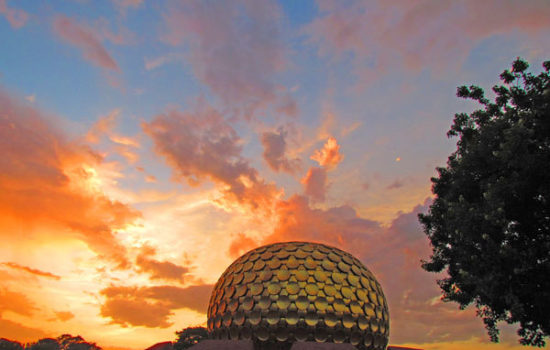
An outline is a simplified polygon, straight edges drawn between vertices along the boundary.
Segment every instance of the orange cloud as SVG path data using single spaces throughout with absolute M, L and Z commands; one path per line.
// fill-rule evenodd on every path
M 220 2 L 209 3 L 199 2 L 176 2 L 164 16 L 167 29 L 165 40 L 172 45 L 186 45 L 190 50 L 189 58 L 196 76 L 204 84 L 239 116 L 243 116 L 248 119 L 252 118 L 258 109 L 264 109 L 272 103 L 277 112 L 292 116 L 296 116 L 297 110 L 296 103 L 290 95 L 281 92 L 273 81 L 275 74 L 281 71 L 286 65 L 286 49 L 280 37 L 280 23 L 282 16 L 280 7 L 275 1 L 250 1 L 244 0 L 236 3 Z
M 95 252 L 123 266 L 128 263 L 125 248 L 116 240 L 115 231 L 123 229 L 139 217 L 139 213 L 124 204 L 110 199 L 88 184 L 90 174 L 89 170 L 101 163 L 101 157 L 83 145 L 69 141 L 49 124 L 44 116 L 37 110 L 20 104 L 0 91 L 0 139 L 3 145 L 2 161 L 0 161 L 0 208 L 0 237 L 7 240 L 12 239 L 13 231 L 28 239 L 32 237 L 68 238 L 82 240 Z
M 305 194 L 310 197 L 314 201 L 321 202 L 325 200 L 326 193 L 328 184 L 327 183 L 327 172 L 325 168 L 311 167 L 305 177 L 300 181 L 305 187 Z
M 325 167 L 328 171 L 334 168 L 343 160 L 343 156 L 340 152 L 340 147 L 334 137 L 329 137 L 321 150 L 316 150 L 310 158 L 318 162 L 320 166 Z
M 151 258 L 155 253 L 154 249 L 145 249 L 137 256 L 136 263 L 140 270 L 149 274 L 151 279 L 173 280 L 176 281 L 183 282 L 184 276 L 189 272 L 188 268 L 166 261 L 158 261 Z
M 87 27 L 78 23 L 72 19 L 62 15 L 56 17 L 53 23 L 53 28 L 56 34 L 65 41 L 81 50 L 84 58 L 93 64 L 102 68 L 118 71 L 119 69 L 118 65 L 101 43 L 101 39 L 94 31 Z
M 236 258 L 240 256 L 246 252 L 258 246 L 258 244 L 256 241 L 242 233 L 236 234 L 236 238 L 232 239 L 228 252 L 231 257 Z
M 213 285 L 197 285 L 184 288 L 169 286 L 139 287 L 111 286 L 101 291 L 101 293 L 106 299 L 101 308 L 101 316 L 112 318 L 112 323 L 119 324 L 125 326 L 138 326 L 166 328 L 173 324 L 169 322 L 169 317 L 173 314 L 172 310 L 185 308 L 197 311 L 205 314 Z
M 10 339 L 17 339 L 22 342 L 28 342 L 35 341 L 36 339 L 45 337 L 48 335 L 42 330 L 25 326 L 19 323 L 4 319 L 0 318 L 0 337 Z
M 195 186 L 208 179 L 217 184 L 223 192 L 225 200 L 248 205 L 253 208 L 260 208 L 267 209 L 271 207 L 274 199 L 279 195 L 275 185 L 266 183 L 259 175 L 257 171 L 241 155 L 242 148 L 241 141 L 236 132 L 217 111 L 209 106 L 202 104 L 196 112 L 182 112 L 175 110 L 168 113 L 156 116 L 151 122 L 142 125 L 145 132 L 153 139 L 157 152 L 165 157 L 174 170 L 176 176 L 186 179 L 189 184 Z
M 30 301 L 26 295 L 19 293 L 0 288 L 0 318 L 4 312 L 9 311 L 16 313 L 23 316 L 30 316 L 37 310 L 33 302 Z
M 75 317 L 73 313 L 69 311 L 58 311 L 60 312 L 55 312 L 57 319 L 63 322 L 65 322 L 74 318 Z
M 291 160 L 287 158 L 286 153 L 287 144 L 285 139 L 286 133 L 284 129 L 280 128 L 276 132 L 272 131 L 263 132 L 261 136 L 261 142 L 264 148 L 263 157 L 271 169 L 277 172 L 282 171 L 290 173 L 294 173 L 299 166 L 299 160 L 295 159 Z
M 43 271 L 36 269 L 35 269 L 12 262 L 5 262 L 7 263 L 2 263 L 2 264 L 11 268 L 20 270 L 25 271 L 34 275 L 60 280 L 61 278 L 60 276 L 52 274 L 53 273 Z
M 8 7 L 6 0 L 0 0 L 0 14 L 4 15 L 5 17 L 13 28 L 17 29 L 21 28 L 25 24 L 28 19 L 28 14 L 23 10 L 11 7 Z

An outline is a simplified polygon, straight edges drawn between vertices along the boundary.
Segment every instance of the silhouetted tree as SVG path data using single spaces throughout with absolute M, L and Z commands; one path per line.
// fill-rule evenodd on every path
M 23 347 L 21 343 L 14 341 L 9 340 L 4 338 L 0 338 L 0 350 L 23 350 Z
M 184 329 L 181 331 L 176 332 L 177 336 L 177 340 L 174 344 L 174 350 L 179 350 L 186 349 L 194 345 L 203 340 L 208 339 L 208 332 L 206 328 L 202 327 L 190 327 Z
M 550 334 L 550 75 L 550 60 L 543 63 L 544 71 L 537 76 L 527 72 L 528 64 L 519 58 L 513 62 L 511 71 L 505 70 L 500 77 L 504 84 L 492 88 L 496 96 L 493 103 L 486 98 L 482 89 L 476 86 L 457 88 L 458 97 L 472 99 L 480 103 L 483 108 L 470 114 L 456 114 L 448 137 L 458 136 L 457 150 L 448 157 L 447 167 L 437 168 L 439 176 L 432 179 L 435 199 L 427 214 L 420 214 L 419 218 L 433 247 L 433 253 L 429 261 L 423 261 L 423 269 L 433 272 L 446 271 L 448 276 L 438 281 L 445 301 L 459 302 L 461 309 L 474 303 L 487 329 L 492 341 L 498 341 L 497 322 L 519 323 L 518 334 L 523 345 L 544 346 L 546 337 Z

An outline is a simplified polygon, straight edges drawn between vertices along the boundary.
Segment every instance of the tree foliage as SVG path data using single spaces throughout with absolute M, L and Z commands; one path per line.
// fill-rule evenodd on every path
M 2 338 L 0 340 L 0 350 L 102 350 L 94 343 L 88 343 L 80 336 L 72 336 L 68 334 L 64 334 L 56 338 L 44 338 L 34 342 L 23 345 L 21 343 Z
M 184 329 L 181 331 L 176 332 L 177 336 L 177 340 L 174 344 L 174 350 L 181 350 L 186 349 L 194 345 L 203 340 L 208 339 L 208 332 L 206 328 L 202 327 L 190 327 Z
M 485 97 L 484 90 L 476 86 L 460 86 L 456 96 L 477 101 L 483 107 L 470 114 L 456 114 L 448 136 L 459 138 L 456 151 L 449 156 L 446 167 L 437 168 L 438 177 L 432 178 L 435 199 L 427 214 L 420 214 L 419 219 L 432 244 L 433 252 L 429 261 L 423 261 L 423 269 L 432 272 L 446 271 L 446 277 L 438 281 L 445 301 L 458 302 L 462 309 L 471 304 L 475 305 L 492 341 L 498 341 L 497 322 L 519 323 L 520 344 L 544 347 L 546 338 L 550 333 L 550 68 L 550 60 L 543 63 L 544 71 L 537 75 L 528 72 L 528 63 L 519 58 L 513 62 L 511 70 L 504 71 L 500 76 L 503 84 L 492 87 L 496 96 L 493 102 Z

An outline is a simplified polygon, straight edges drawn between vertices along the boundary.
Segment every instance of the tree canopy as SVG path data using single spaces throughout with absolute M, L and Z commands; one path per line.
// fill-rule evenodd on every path
M 528 63 L 519 58 L 513 62 L 511 70 L 504 71 L 500 76 L 503 84 L 492 87 L 496 98 L 491 102 L 485 95 L 484 90 L 477 86 L 462 86 L 457 89 L 457 96 L 479 102 L 482 108 L 470 114 L 456 114 L 448 136 L 458 137 L 457 150 L 449 156 L 446 167 L 437 168 L 438 176 L 431 179 L 435 198 L 427 213 L 418 216 L 434 250 L 429 260 L 423 262 L 422 267 L 429 272 L 446 272 L 446 277 L 437 281 L 443 293 L 443 300 L 457 302 L 462 309 L 473 303 L 486 327 L 491 340 L 496 342 L 499 338 L 498 322 L 519 323 L 518 335 L 523 345 L 544 346 L 546 338 L 550 333 L 550 69 L 550 60 L 543 63 L 544 70 L 537 75 L 528 72 Z
M 203 340 L 208 339 L 208 332 L 206 328 L 202 327 L 191 327 L 183 329 L 182 331 L 176 332 L 177 340 L 174 344 L 174 350 L 181 350 L 186 349 L 194 345 Z

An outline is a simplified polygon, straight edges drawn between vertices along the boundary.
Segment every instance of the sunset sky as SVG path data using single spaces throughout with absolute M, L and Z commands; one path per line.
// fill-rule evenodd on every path
M 435 275 L 421 270 L 419 260 L 429 258 L 430 246 L 417 220 L 417 213 L 426 211 L 431 199 L 430 180 L 456 146 L 446 135 L 456 112 L 472 112 L 477 105 L 455 97 L 457 85 L 476 84 L 489 90 L 518 55 L 530 62 L 532 71 L 540 72 L 542 61 L 550 59 L 550 0 L 521 0 L 272 1 L 34 0 L 0 0 L 0 297 L 0 336 L 24 342 L 64 333 L 77 334 L 105 348 L 142 349 L 161 341 L 174 340 L 177 329 L 206 324 L 206 307 L 213 284 L 228 265 L 241 254 L 260 245 L 280 241 L 303 240 L 326 243 L 353 253 L 377 276 L 388 299 L 391 323 L 390 344 L 434 349 L 519 349 L 514 327 L 503 327 L 501 345 L 491 344 L 473 307 L 460 312 L 456 304 L 442 303 Z

